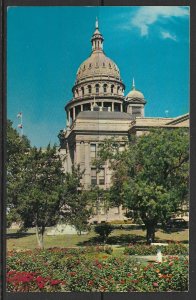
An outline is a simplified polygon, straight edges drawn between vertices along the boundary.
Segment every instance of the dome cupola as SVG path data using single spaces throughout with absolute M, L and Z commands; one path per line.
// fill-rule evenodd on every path
M 133 77 L 132 88 L 132 90 L 128 93 L 125 99 L 126 101 L 131 102 L 135 102 L 133 103 L 140 102 L 146 102 L 144 96 L 142 92 L 138 90 L 136 90 L 135 86 L 135 82 Z
M 102 35 L 99 30 L 98 23 L 98 19 L 96 19 L 95 28 L 95 30 L 93 34 L 91 39 L 92 47 L 92 51 L 90 56 L 79 66 L 76 77 L 76 81 L 75 84 L 78 85 L 78 84 L 86 82 L 90 80 L 113 80 L 117 81 L 121 84 L 123 91 L 125 87 L 120 78 L 120 73 L 119 69 L 115 63 L 109 58 L 106 56 L 103 50 L 103 43 L 104 39 Z
M 92 51 L 99 51 L 103 50 L 103 43 L 104 39 L 102 35 L 99 30 L 98 25 L 98 20 L 96 17 L 95 30 L 95 31 L 91 39 L 92 47 Z
M 125 98 L 125 101 L 127 109 L 127 113 L 129 113 L 135 116 L 136 117 L 143 117 L 144 115 L 144 106 L 146 103 L 146 101 L 144 97 L 143 93 L 135 88 L 135 82 L 133 77 L 132 88 L 133 89 L 129 92 Z

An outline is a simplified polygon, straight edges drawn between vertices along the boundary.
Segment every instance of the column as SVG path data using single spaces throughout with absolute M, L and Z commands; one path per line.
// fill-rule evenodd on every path
M 67 116 L 66 123 L 66 127 L 69 127 L 69 120 L 68 111 L 66 111 L 66 118 Z
M 66 159 L 67 163 L 67 172 L 71 172 L 72 166 L 70 154 L 69 145 L 67 145 L 67 155 Z
M 70 127 L 70 110 L 69 108 L 68 115 L 68 119 L 69 125 Z
M 120 111 L 123 112 L 123 106 L 121 102 Z
M 75 157 L 75 162 L 76 164 L 80 164 L 80 142 L 76 142 Z
M 81 104 L 81 111 L 83 111 L 83 104 Z
M 73 107 L 73 122 L 75 119 L 75 107 Z
M 112 112 L 114 112 L 114 102 L 112 102 Z
M 91 184 L 91 180 L 90 175 L 91 177 L 90 170 L 90 153 L 89 148 L 90 150 L 89 144 L 90 143 L 86 142 L 84 144 L 85 150 L 84 148 L 85 154 L 85 181 L 84 183 L 86 187 Z

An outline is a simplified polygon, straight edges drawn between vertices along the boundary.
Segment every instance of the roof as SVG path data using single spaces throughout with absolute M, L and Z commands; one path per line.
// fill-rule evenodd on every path
M 132 120 L 136 119 L 131 115 L 123 112 L 117 112 L 99 111 L 82 111 L 77 115 L 77 119 L 94 119 L 117 120 Z
M 99 76 L 104 75 L 113 77 L 117 79 L 120 79 L 120 74 L 119 70 L 117 66 L 110 58 L 106 57 L 106 56 L 102 50 L 98 50 L 100 51 L 93 51 L 90 56 L 90 57 L 85 60 L 79 67 L 77 72 L 77 76 L 76 80 L 79 81 L 87 77 L 92 76 Z

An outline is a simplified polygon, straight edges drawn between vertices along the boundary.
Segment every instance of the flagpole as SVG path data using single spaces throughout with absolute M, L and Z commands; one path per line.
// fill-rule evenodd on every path
M 22 113 L 21 115 L 21 126 L 22 124 L 21 133 L 21 138 L 23 135 L 23 126 Z
M 23 133 L 23 123 L 22 116 L 22 112 L 21 112 L 17 114 L 17 118 L 21 119 L 20 120 L 20 124 L 18 124 L 18 128 L 20 128 L 20 135 L 22 139 Z

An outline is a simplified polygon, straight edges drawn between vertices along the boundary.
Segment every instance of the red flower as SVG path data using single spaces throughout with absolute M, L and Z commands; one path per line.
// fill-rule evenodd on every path
M 125 283 L 125 280 L 121 280 L 120 283 L 123 284 Z
M 130 273 L 128 273 L 127 276 L 130 277 L 133 275 Z
M 173 262 L 171 262 L 170 261 L 169 266 L 172 266 L 173 264 Z
M 157 282 L 153 282 L 153 286 L 156 287 L 158 287 L 158 283 Z
M 57 285 L 62 282 L 59 280 L 51 280 L 51 285 Z
M 88 283 L 88 285 L 92 285 L 91 286 L 93 285 L 93 281 L 91 279 Z
M 43 277 L 39 276 L 36 278 L 37 283 L 38 282 L 41 282 L 45 279 Z
M 43 283 L 38 283 L 38 287 L 41 289 L 44 288 L 44 283 L 42 282 Z
M 76 272 L 70 272 L 71 277 L 72 276 L 75 276 L 76 274 Z

